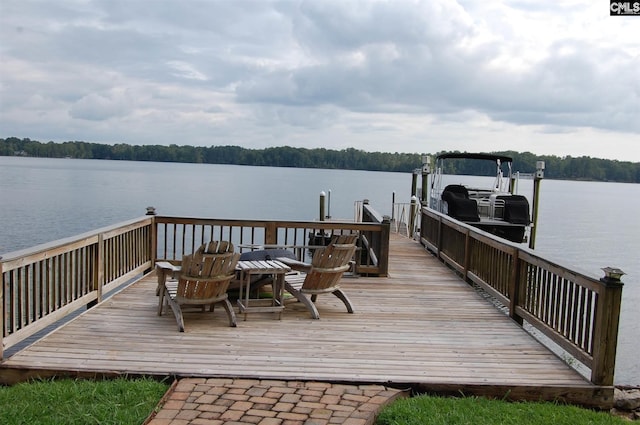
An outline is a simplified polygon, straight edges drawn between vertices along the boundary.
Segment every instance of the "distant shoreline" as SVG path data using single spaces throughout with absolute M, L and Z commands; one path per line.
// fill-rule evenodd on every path
M 149 162 L 196 163 L 298 168 L 331 169 L 393 172 L 420 172 L 423 154 L 414 153 L 399 153 L 367 152 L 351 148 L 338 151 L 320 148 L 310 149 L 285 146 L 262 149 L 250 149 L 237 146 L 194 146 L 173 144 L 169 146 L 155 145 L 101 144 L 78 141 L 43 143 L 26 138 L 9 137 L 5 139 L 0 138 L 0 156 L 51 158 L 122 160 Z M 586 157 L 563 157 L 506 151 L 491 153 L 501 154 L 513 158 L 513 172 L 535 173 L 537 161 L 545 161 L 545 179 L 630 183 L 640 183 L 640 163 L 636 163 Z M 461 163 L 455 174 L 479 174 L 472 164 Z

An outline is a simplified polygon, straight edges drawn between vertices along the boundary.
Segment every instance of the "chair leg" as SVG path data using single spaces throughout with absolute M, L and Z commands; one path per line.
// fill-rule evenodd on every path
M 345 305 L 347 309 L 348 313 L 354 313 L 353 307 L 350 301 L 346 295 L 341 289 L 338 289 L 333 292 L 332 293 L 342 301 Z
M 170 298 L 167 293 L 169 304 L 173 312 L 177 322 L 179 332 L 184 332 L 185 328 L 184 325 L 184 321 L 180 305 Z
M 225 310 L 226 310 L 229 320 L 229 324 L 232 328 L 237 326 L 235 313 L 233 309 L 231 304 L 228 299 L 225 299 L 222 303 Z
M 295 297 L 300 301 L 300 302 L 304 304 L 311 314 L 312 318 L 314 319 L 318 319 L 320 318 L 319 313 L 315 305 L 312 300 L 301 293 L 298 294 L 300 295 Z
M 312 300 L 296 289 L 290 284 L 285 280 L 285 290 L 295 297 L 298 301 L 304 304 L 311 314 L 313 319 L 319 319 L 320 317 L 317 309 L 315 305 Z
M 158 316 L 161 316 L 163 312 L 164 306 L 164 299 L 166 291 L 166 289 L 163 284 L 162 288 L 158 288 L 159 303 L 158 308 L 158 313 L 157 311 Z M 167 298 L 170 295 L 166 294 Z
M 166 279 L 166 272 L 164 269 L 158 268 L 156 269 L 157 277 L 157 281 L 156 296 L 160 296 L 163 290 L 165 281 Z

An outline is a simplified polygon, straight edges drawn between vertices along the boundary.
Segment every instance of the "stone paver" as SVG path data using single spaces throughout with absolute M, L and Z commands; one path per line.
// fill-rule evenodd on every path
M 195 425 L 199 424 L 274 425 L 296 424 L 303 425 L 340 424 L 363 425 L 372 425 L 380 408 L 399 397 L 408 396 L 406 391 L 386 388 L 380 385 L 350 385 L 315 382 L 237 379 L 203 378 L 186 378 L 180 380 L 165 398 L 159 411 L 145 423 L 149 425 Z

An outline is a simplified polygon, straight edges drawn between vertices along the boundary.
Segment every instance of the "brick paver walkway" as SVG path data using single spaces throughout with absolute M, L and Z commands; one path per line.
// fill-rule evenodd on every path
M 329 424 L 372 425 L 380 408 L 399 397 L 406 396 L 406 392 L 377 385 L 346 385 L 315 382 L 205 378 L 187 378 L 179 381 L 166 397 L 163 405 L 158 413 L 149 421 L 148 425 L 224 424 L 229 425 L 324 425 Z

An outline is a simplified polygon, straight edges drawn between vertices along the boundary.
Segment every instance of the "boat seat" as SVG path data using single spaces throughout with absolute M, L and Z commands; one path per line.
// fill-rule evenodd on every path
M 453 185 L 447 185 L 442 193 L 446 192 L 450 192 L 454 194 L 458 195 L 464 198 L 469 199 L 469 193 L 467 188 L 463 185 L 451 184 Z
M 470 199 L 466 187 L 459 185 L 447 185 L 441 196 L 443 201 L 447 202 L 448 210 L 448 215 L 458 220 L 466 222 L 479 222 L 480 218 L 478 213 L 478 209 L 476 200 Z
M 509 196 L 499 196 L 496 198 L 504 201 L 504 220 L 510 223 L 515 224 L 530 225 L 529 206 L 527 198 L 521 195 L 511 195 Z

